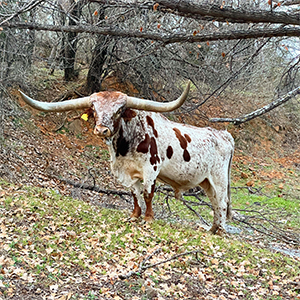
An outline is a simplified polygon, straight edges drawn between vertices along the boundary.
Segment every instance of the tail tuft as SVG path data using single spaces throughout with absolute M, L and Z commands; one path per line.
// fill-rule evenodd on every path
M 232 213 L 231 200 L 231 196 L 230 179 L 231 167 L 233 154 L 233 150 L 229 161 L 228 170 L 228 184 L 227 189 L 228 199 L 227 208 L 227 212 L 226 216 L 228 220 L 232 220 Z

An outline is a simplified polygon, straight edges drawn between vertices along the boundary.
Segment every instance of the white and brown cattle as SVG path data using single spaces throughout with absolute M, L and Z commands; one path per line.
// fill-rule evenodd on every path
M 231 216 L 230 193 L 230 170 L 234 147 L 233 137 L 226 131 L 220 131 L 210 128 L 200 128 L 184 124 L 173 122 L 157 112 L 171 111 L 181 106 L 187 97 L 189 90 L 189 83 L 182 95 L 175 101 L 164 103 L 130 97 L 120 92 L 99 92 L 83 98 L 56 103 L 49 103 L 36 101 L 21 93 L 24 100 L 30 105 L 40 110 L 47 111 L 64 111 L 74 109 L 90 107 L 93 111 L 95 119 L 94 133 L 106 139 L 110 151 L 112 172 L 121 183 L 132 190 L 134 205 L 131 218 L 138 218 L 141 214 L 140 202 L 143 194 L 146 205 L 145 220 L 150 221 L 155 217 L 152 208 L 152 201 L 156 180 L 165 183 L 173 187 L 176 197 L 180 198 L 183 191 L 187 190 L 200 185 L 206 192 L 212 204 L 214 215 L 213 225 L 211 229 L 213 233 L 224 231 L 226 218 Z

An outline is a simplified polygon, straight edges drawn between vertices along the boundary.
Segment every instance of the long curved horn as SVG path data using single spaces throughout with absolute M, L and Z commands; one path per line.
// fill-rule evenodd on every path
M 127 96 L 127 102 L 126 106 L 132 108 L 142 110 L 158 112 L 167 112 L 172 111 L 178 108 L 183 104 L 187 97 L 190 89 L 190 82 L 189 82 L 186 87 L 184 91 L 179 98 L 173 101 L 165 103 L 148 100 L 132 97 Z
M 86 97 L 69 100 L 62 102 L 53 103 L 43 102 L 38 101 L 33 99 L 29 97 L 21 91 L 19 90 L 23 100 L 28 104 L 34 108 L 38 110 L 52 112 L 59 112 L 73 110 L 77 109 L 88 108 L 92 106 L 92 101 L 91 103 L 90 97 Z

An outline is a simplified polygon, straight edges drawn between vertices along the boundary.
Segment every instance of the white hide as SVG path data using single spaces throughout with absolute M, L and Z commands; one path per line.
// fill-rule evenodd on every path
M 116 156 L 116 142 L 117 136 L 112 137 L 108 143 L 110 148 L 112 172 L 120 182 L 127 187 L 131 187 L 137 196 L 142 187 L 149 193 L 156 180 L 169 184 L 174 188 L 177 198 L 184 191 L 197 186 L 206 181 L 203 187 L 208 195 L 213 206 L 214 212 L 214 223 L 213 227 L 224 229 L 227 211 L 230 204 L 230 186 L 230 171 L 231 161 L 234 149 L 234 141 L 231 135 L 226 131 L 220 131 L 210 128 L 201 128 L 173 122 L 158 113 L 139 111 L 135 110 L 136 116 L 127 122 L 121 119 L 121 125 L 123 133 L 123 137 L 129 144 L 128 153 L 124 156 L 120 155 Z M 151 140 L 155 140 L 157 148 L 157 156 L 154 160 L 155 164 L 150 162 L 152 156 L 149 145 L 147 153 L 142 153 L 137 151 L 139 145 L 144 139 L 147 134 Z M 172 147 L 173 153 L 169 159 L 167 156 L 167 151 L 168 147 Z M 149 126 L 149 117 L 153 120 L 153 124 Z M 180 132 L 179 138 L 175 131 Z M 183 141 L 180 143 L 180 136 Z M 186 156 L 184 159 L 184 149 Z M 143 185 L 139 184 L 142 180 Z

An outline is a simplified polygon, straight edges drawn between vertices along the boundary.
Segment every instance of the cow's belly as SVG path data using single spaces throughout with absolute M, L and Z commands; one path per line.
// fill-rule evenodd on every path
M 169 166 L 162 168 L 158 176 L 158 180 L 161 182 L 171 185 L 175 190 L 180 191 L 184 191 L 192 188 L 198 185 L 203 181 L 204 181 L 207 176 L 207 170 L 198 170 L 200 169 L 192 170 L 180 168 L 174 168 L 169 165 Z

